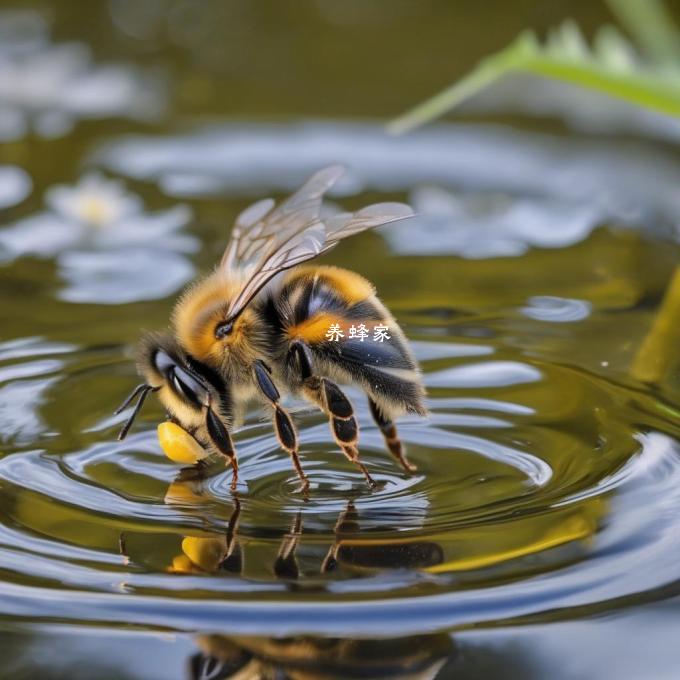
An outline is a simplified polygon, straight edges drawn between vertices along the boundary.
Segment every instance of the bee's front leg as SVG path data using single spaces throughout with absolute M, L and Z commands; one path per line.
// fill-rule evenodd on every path
M 329 416 L 329 422 L 334 438 L 347 458 L 360 469 L 370 487 L 374 488 L 376 484 L 359 457 L 359 452 L 357 447 L 359 430 L 352 404 L 337 384 L 327 378 L 316 376 L 313 371 L 311 350 L 305 343 L 298 341 L 291 345 L 290 352 L 296 358 L 302 381 L 303 393 L 325 413 Z
M 231 489 L 235 491 L 238 481 L 238 461 L 236 452 L 230 434 L 220 419 L 214 412 L 209 403 L 206 408 L 206 427 L 211 440 L 217 450 L 226 458 L 228 463 L 232 468 L 232 474 Z
M 274 408 L 274 422 L 276 434 L 282 448 L 289 453 L 295 469 L 302 483 L 301 491 L 306 494 L 309 487 L 309 481 L 302 468 L 299 457 L 297 432 L 289 415 L 279 404 L 280 394 L 273 381 L 268 367 L 262 361 L 256 360 L 253 367 L 256 383 L 263 394 Z

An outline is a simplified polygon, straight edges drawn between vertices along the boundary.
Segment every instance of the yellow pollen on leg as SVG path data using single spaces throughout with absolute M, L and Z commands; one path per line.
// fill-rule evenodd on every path
M 168 421 L 159 424 L 157 429 L 160 446 L 167 457 L 175 462 L 185 464 L 194 464 L 200 460 L 210 455 L 208 451 L 200 445 L 198 441 L 185 430 L 175 423 Z

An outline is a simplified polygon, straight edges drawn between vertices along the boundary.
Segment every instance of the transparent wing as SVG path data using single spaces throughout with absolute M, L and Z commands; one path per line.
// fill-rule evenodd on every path
M 316 173 L 296 192 L 277 207 L 272 199 L 265 199 L 248 207 L 237 217 L 228 246 L 222 259 L 221 266 L 229 268 L 239 267 L 244 268 L 256 263 L 262 249 L 273 241 L 282 244 L 319 218 L 323 196 L 333 185 L 344 172 L 343 166 L 336 165 L 327 167 Z
M 322 197 L 344 172 L 342 166 L 331 166 L 316 173 L 298 191 L 277 207 L 268 199 L 255 203 L 239 215 L 220 266 L 228 269 L 237 268 L 246 273 L 246 282 L 239 294 L 231 303 L 227 315 L 231 319 L 236 318 L 266 283 L 280 272 L 316 257 L 332 248 L 342 239 L 370 228 L 412 216 L 411 207 L 400 203 L 383 203 L 371 205 L 353 213 L 343 213 L 324 218 L 321 217 Z

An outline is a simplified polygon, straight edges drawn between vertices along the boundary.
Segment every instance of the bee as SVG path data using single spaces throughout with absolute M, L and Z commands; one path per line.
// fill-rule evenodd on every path
M 353 212 L 322 216 L 322 198 L 343 173 L 342 166 L 330 166 L 316 173 L 297 192 L 277 206 L 271 198 L 262 200 L 245 209 L 236 219 L 226 250 L 215 270 L 189 287 L 180 297 L 172 314 L 170 332 L 144 334 L 138 345 L 137 368 L 145 382 L 136 388 L 116 413 L 138 400 L 118 439 L 124 439 L 149 392 L 156 392 L 168 414 L 168 430 L 192 440 L 190 448 L 223 456 L 232 470 L 231 489 L 238 483 L 238 460 L 231 433 L 242 422 L 246 405 L 255 399 L 270 410 L 280 446 L 289 454 L 305 493 L 310 485 L 301 465 L 297 429 L 281 401 L 284 393 L 304 398 L 327 414 L 333 437 L 346 457 L 361 470 L 371 488 L 376 485 L 358 454 L 359 429 L 352 404 L 337 383 L 357 384 L 368 396 L 370 410 L 383 435 L 388 449 L 407 473 L 415 471 L 397 434 L 394 418 L 405 413 L 427 415 L 420 369 L 406 338 L 393 316 L 378 298 L 374 286 L 359 274 L 333 266 L 302 264 L 331 250 L 339 241 L 364 230 L 413 216 L 410 207 L 401 203 L 378 203 Z M 364 337 L 351 337 L 350 326 L 387 327 L 380 342 Z M 343 334 L 330 338 L 328 330 L 333 324 Z

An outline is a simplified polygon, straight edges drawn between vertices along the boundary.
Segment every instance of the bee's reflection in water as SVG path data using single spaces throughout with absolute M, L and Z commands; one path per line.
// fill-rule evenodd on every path
M 267 562 L 266 575 L 274 577 L 291 589 L 299 589 L 308 584 L 318 584 L 323 577 L 331 578 L 336 571 L 343 569 L 353 574 L 389 569 L 424 569 L 441 563 L 443 559 L 442 548 L 436 543 L 427 541 L 371 539 L 361 534 L 360 516 L 352 499 L 347 500 L 343 511 L 337 515 L 330 545 L 321 546 L 312 532 L 310 544 L 305 546 L 304 563 L 310 567 L 302 570 L 298 554 L 304 530 L 303 512 L 299 511 L 294 515 L 288 529 L 281 538 L 275 554 L 263 555 L 264 543 L 251 535 L 242 536 L 239 530 L 244 502 L 233 496 L 233 508 L 223 531 L 218 533 L 213 528 L 183 536 L 181 543 L 181 552 L 175 556 L 168 570 L 177 573 L 229 573 L 249 578 L 259 578 L 262 574 L 263 560 Z M 211 495 L 203 489 L 204 478 L 201 471 L 185 468 L 169 487 L 165 497 L 166 503 L 174 505 L 183 511 L 195 514 L 198 506 L 207 502 Z M 258 555 L 251 565 L 246 558 L 246 552 Z
M 200 650 L 189 659 L 188 678 L 206 680 L 231 679 L 248 680 L 335 678 L 382 678 L 423 679 L 436 677 L 439 670 L 454 653 L 454 645 L 450 636 L 445 633 L 394 639 L 354 639 L 305 636 L 282 638 L 200 635 L 196 641 Z M 432 542 L 406 542 L 359 539 L 360 517 L 353 501 L 349 500 L 335 522 L 334 538 L 330 544 L 299 559 L 298 552 L 303 542 L 304 523 L 301 511 L 293 517 L 290 527 L 266 561 L 269 577 L 291 589 L 319 588 L 319 580 L 331 579 L 342 570 L 361 573 L 393 568 L 424 568 L 440 563 L 443 557 L 440 546 Z M 168 571 L 187 574 L 208 573 L 258 578 L 262 568 L 262 546 L 252 538 L 240 535 L 239 528 L 244 503 L 234 496 L 233 509 L 223 532 L 205 531 L 181 537 L 181 551 L 173 559 Z M 196 513 L 197 505 L 208 501 L 209 494 L 203 492 L 203 476 L 195 471 L 184 470 L 170 486 L 166 495 L 166 503 Z M 122 539 L 122 551 L 127 550 Z M 252 568 L 248 558 L 252 553 Z
M 427 579 L 441 575 L 464 579 L 467 574 L 484 573 L 486 569 L 511 577 L 513 566 L 529 571 L 536 562 L 543 568 L 576 557 L 586 549 L 608 509 L 608 500 L 597 497 L 558 510 L 546 517 L 538 532 L 526 531 L 528 521 L 535 525 L 536 518 L 519 517 L 513 520 L 514 530 L 499 531 L 496 526 L 480 529 L 472 525 L 437 535 L 437 541 L 402 531 L 392 522 L 403 518 L 399 513 L 381 514 L 378 526 L 375 512 L 348 499 L 332 515 L 304 504 L 292 515 L 287 507 L 267 522 L 257 505 L 258 498 L 233 496 L 225 507 L 205 485 L 205 470 L 184 470 L 166 491 L 165 502 L 186 516 L 194 527 L 169 536 L 163 554 L 146 548 L 141 560 L 176 574 L 210 574 L 283 588 L 309 599 L 330 590 L 339 582 L 382 575 L 390 570 L 408 578 Z M 218 635 L 200 636 L 198 643 L 201 650 L 192 657 L 189 677 L 216 680 L 220 678 L 258 679 L 333 678 L 444 678 L 455 672 L 457 678 L 463 656 L 454 657 L 455 647 L 450 634 L 442 633 L 397 639 L 324 638 L 305 635 L 283 639 Z M 277 517 L 288 510 L 288 520 L 276 527 Z M 255 510 L 260 519 L 256 527 L 249 521 Z
M 384 640 L 360 640 L 329 638 L 297 637 L 275 639 L 243 637 L 202 636 L 197 640 L 201 651 L 192 656 L 189 662 L 188 677 L 192 680 L 316 680 L 336 680 L 355 678 L 388 678 L 398 680 L 427 680 L 435 678 L 443 665 L 453 656 L 455 647 L 451 638 L 443 634 Z

